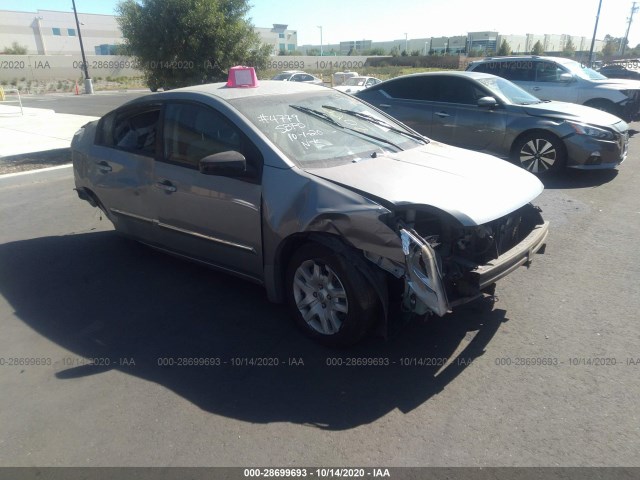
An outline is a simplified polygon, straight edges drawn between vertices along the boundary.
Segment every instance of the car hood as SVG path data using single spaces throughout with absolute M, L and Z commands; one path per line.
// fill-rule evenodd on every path
M 466 226 L 480 225 L 504 216 L 536 198 L 543 191 L 543 185 L 535 176 L 507 162 L 488 155 L 458 148 L 433 141 L 422 147 L 334 167 L 304 169 L 309 173 L 328 180 L 366 196 L 370 196 L 394 205 L 425 205 L 437 208 L 450 214 Z
M 528 105 L 524 107 L 524 111 L 531 116 L 554 118 L 563 120 L 567 119 L 584 123 L 609 127 L 613 127 L 620 131 L 624 131 L 628 128 L 625 122 L 613 115 L 603 111 L 594 108 L 572 103 L 550 101 L 538 104 Z
M 631 90 L 640 90 L 640 80 L 626 79 L 619 79 L 607 78 L 609 79 L 597 80 L 590 80 L 599 87 L 609 88 L 613 88 L 618 90 L 622 89 Z

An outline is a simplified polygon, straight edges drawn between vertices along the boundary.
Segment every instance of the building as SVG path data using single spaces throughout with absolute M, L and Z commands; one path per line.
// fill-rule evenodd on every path
M 273 28 L 254 28 L 254 30 L 260 37 L 263 43 L 268 44 L 272 46 L 272 55 L 289 54 L 296 52 L 298 48 L 297 43 L 297 31 L 288 29 L 288 25 L 282 24 L 273 24 Z
M 7 11 L 3 9 L 0 13 L 0 50 L 11 46 L 15 41 L 18 45 L 26 47 L 28 54 L 56 55 L 80 54 L 80 48 L 76 23 L 73 12 L 65 12 L 46 10 L 39 10 L 34 12 Z M 116 17 L 111 15 L 87 14 L 77 13 L 81 24 L 83 42 L 86 53 L 99 55 L 106 54 L 112 54 L 115 46 L 123 42 L 122 36 L 116 21 Z
M 483 32 L 469 32 L 467 35 L 467 41 L 468 51 L 479 51 L 485 53 L 492 52 L 496 52 L 499 46 L 498 43 L 498 32 L 485 31 Z
M 14 43 L 27 48 L 27 54 L 54 55 L 71 55 L 80 53 L 80 48 L 75 17 L 72 11 L 67 12 L 47 10 L 39 10 L 31 12 L 0 10 L 0 51 Z M 116 17 L 112 15 L 78 13 L 85 52 L 90 55 L 113 55 L 117 46 L 124 42 Z M 291 53 L 297 51 L 297 31 L 287 29 L 288 25 L 274 24 L 272 28 L 254 28 L 264 42 L 273 46 L 272 54 Z
M 364 51 L 371 50 L 372 46 L 372 40 L 362 40 L 350 41 L 346 41 L 340 42 L 339 47 L 339 55 L 349 55 L 350 53 L 354 53 L 359 54 Z
M 411 39 L 405 38 L 380 42 L 374 42 L 366 39 L 342 41 L 338 44 L 322 44 L 324 55 L 340 55 L 359 54 L 374 49 L 380 49 L 386 52 L 418 52 L 423 55 L 432 54 L 453 54 L 474 52 L 482 55 L 493 54 L 498 50 L 503 38 L 509 44 L 513 53 L 530 53 L 538 40 L 546 53 L 561 53 L 570 38 L 577 52 L 588 52 L 591 42 L 590 38 L 566 35 L 546 34 L 505 35 L 490 31 L 445 37 L 431 37 Z M 28 54 L 55 55 L 71 55 L 80 53 L 77 28 L 73 12 L 42 10 L 31 12 L 0 10 L 0 51 L 16 42 L 19 46 L 26 46 Z M 90 55 L 111 55 L 115 53 L 116 46 L 125 43 L 115 16 L 79 13 L 85 52 Z M 275 24 L 270 28 L 254 28 L 263 42 L 272 46 L 272 55 L 299 53 L 306 54 L 310 51 L 319 52 L 321 45 L 311 45 L 297 46 L 297 30 L 290 30 L 286 24 Z M 602 51 L 604 42 L 596 41 L 595 52 Z

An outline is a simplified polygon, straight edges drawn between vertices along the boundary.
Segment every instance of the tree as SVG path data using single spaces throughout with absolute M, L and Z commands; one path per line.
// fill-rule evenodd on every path
M 611 57 L 609 56 L 617 55 L 621 48 L 621 45 L 625 42 L 625 38 L 618 38 L 607 34 L 604 39 L 604 45 L 602 50 L 602 54 L 606 57 Z M 628 39 L 625 44 L 625 49 L 628 43 Z
M 507 56 L 511 54 L 512 50 L 506 39 L 503 39 L 497 53 L 498 56 Z
M 544 48 L 541 42 L 538 39 L 534 45 L 532 52 L 533 55 L 540 55 L 544 54 Z
M 13 55 L 26 55 L 28 50 L 26 46 L 22 46 L 17 43 L 19 42 L 12 42 L 12 46 L 10 47 L 5 47 L 3 51 L 2 50 L 2 54 Z
M 563 53 L 565 56 L 572 57 L 575 55 L 576 50 L 575 46 L 572 41 L 571 37 L 569 37 L 563 49 Z
M 264 69 L 272 47 L 261 43 L 259 37 L 246 17 L 250 7 L 248 0 L 123 0 L 117 5 L 118 19 L 127 50 L 138 59 L 151 88 L 166 87 L 170 88 L 226 80 L 230 66 L 238 65 L 248 65 Z
M 386 55 L 386 51 L 383 48 L 377 47 L 362 51 L 362 55 L 380 56 L 385 55 Z

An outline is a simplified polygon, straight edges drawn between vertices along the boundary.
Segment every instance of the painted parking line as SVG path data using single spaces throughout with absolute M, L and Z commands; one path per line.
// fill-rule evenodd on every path
M 51 171 L 72 167 L 72 162 L 67 164 L 61 165 L 56 166 L 30 170 L 5 174 L 0 175 L 0 179 L 8 178 L 26 175 Z

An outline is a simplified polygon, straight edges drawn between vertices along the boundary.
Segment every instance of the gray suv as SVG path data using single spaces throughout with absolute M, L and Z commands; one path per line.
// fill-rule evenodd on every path
M 505 79 L 492 75 L 473 72 L 434 72 L 398 77 L 356 93 L 356 96 L 383 110 L 420 133 L 434 139 L 460 147 L 481 151 L 513 160 L 517 164 L 535 174 L 544 174 L 566 167 L 581 169 L 595 169 L 614 168 L 626 158 L 628 143 L 628 125 L 621 119 L 605 112 L 584 106 L 560 102 L 542 101 Z
M 495 57 L 473 62 L 467 67 L 467 71 L 487 73 L 499 76 L 511 81 L 530 93 L 543 100 L 554 100 L 581 104 L 609 112 L 628 121 L 637 118 L 640 111 L 640 81 L 627 79 L 611 79 L 573 60 L 564 58 L 536 56 L 518 56 L 514 57 Z

